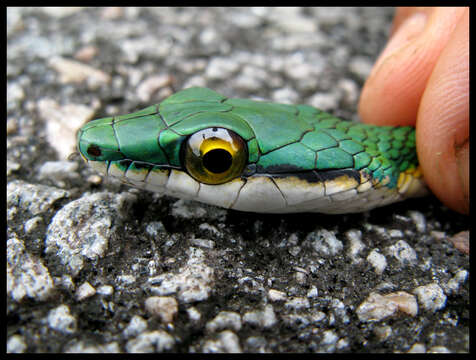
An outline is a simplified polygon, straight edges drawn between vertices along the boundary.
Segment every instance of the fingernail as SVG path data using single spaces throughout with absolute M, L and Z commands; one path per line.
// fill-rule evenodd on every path
M 399 51 L 402 47 L 410 42 L 414 39 L 421 34 L 427 22 L 427 14 L 420 12 L 412 15 L 404 21 L 390 39 L 387 44 L 385 48 L 380 55 L 375 64 L 371 75 L 377 72 L 379 67 L 384 61 L 395 53 Z

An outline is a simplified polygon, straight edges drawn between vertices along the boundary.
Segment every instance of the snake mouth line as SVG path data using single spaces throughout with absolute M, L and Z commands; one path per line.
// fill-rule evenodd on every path
M 362 172 L 355 169 L 333 169 L 329 170 L 305 170 L 281 173 L 263 172 L 258 171 L 246 172 L 239 177 L 246 179 L 248 178 L 265 177 L 275 179 L 289 179 L 294 178 L 312 184 L 323 183 L 344 177 L 355 180 L 358 184 L 362 184 Z M 132 166 L 136 170 L 141 170 L 149 172 L 155 169 L 158 170 L 175 170 L 187 173 L 187 171 L 181 167 L 169 165 L 159 165 L 147 162 L 124 159 L 126 160 L 114 161 L 106 161 L 106 166 L 108 169 L 113 162 L 126 173 Z
M 282 173 L 275 173 L 257 172 L 251 176 L 266 176 L 275 179 L 297 178 L 297 179 L 305 181 L 310 184 L 321 183 L 334 180 L 338 178 L 345 177 L 355 180 L 359 185 L 361 181 L 362 172 L 358 170 L 352 169 L 334 169 L 330 170 L 310 170 Z

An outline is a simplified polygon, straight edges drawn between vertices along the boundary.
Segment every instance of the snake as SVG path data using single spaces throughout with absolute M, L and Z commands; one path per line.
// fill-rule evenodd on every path
M 378 126 L 343 120 L 309 105 L 293 105 L 226 97 L 208 88 L 193 87 L 176 92 L 160 103 L 126 115 L 107 117 L 91 121 L 82 126 L 77 133 L 77 147 L 80 155 L 94 170 L 137 188 L 187 200 L 193 200 L 229 209 L 260 213 L 289 213 L 312 212 L 328 214 L 339 214 L 363 212 L 409 198 L 423 196 L 428 192 L 418 161 L 414 127 Z

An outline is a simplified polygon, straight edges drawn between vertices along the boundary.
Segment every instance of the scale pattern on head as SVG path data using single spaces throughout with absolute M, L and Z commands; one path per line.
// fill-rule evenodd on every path
M 173 95 L 158 105 L 151 106 L 136 113 L 93 121 L 84 126 L 78 134 L 79 150 L 90 160 L 124 160 L 124 166 L 128 166 L 127 160 L 183 168 L 181 161 L 181 146 L 187 137 L 202 129 L 220 127 L 232 130 L 243 138 L 248 147 L 248 166 L 255 164 L 255 172 L 270 174 L 305 172 L 311 170 L 323 171 L 333 169 L 366 170 L 377 180 L 386 182 L 389 187 L 396 186 L 399 173 L 415 166 L 416 161 L 414 130 L 409 127 L 379 127 L 344 121 L 312 107 L 304 105 L 286 105 L 239 99 L 229 99 L 211 90 L 204 88 L 189 88 Z

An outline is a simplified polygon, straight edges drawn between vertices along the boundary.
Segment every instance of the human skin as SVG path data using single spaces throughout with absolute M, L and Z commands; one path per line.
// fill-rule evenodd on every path
M 359 105 L 359 112 L 363 122 L 380 125 L 411 125 L 416 127 L 416 141 L 418 157 L 426 182 L 431 190 L 446 206 L 463 214 L 469 214 L 469 9 L 464 7 L 454 8 L 413 8 L 397 8 L 389 42 L 378 59 L 363 89 Z

